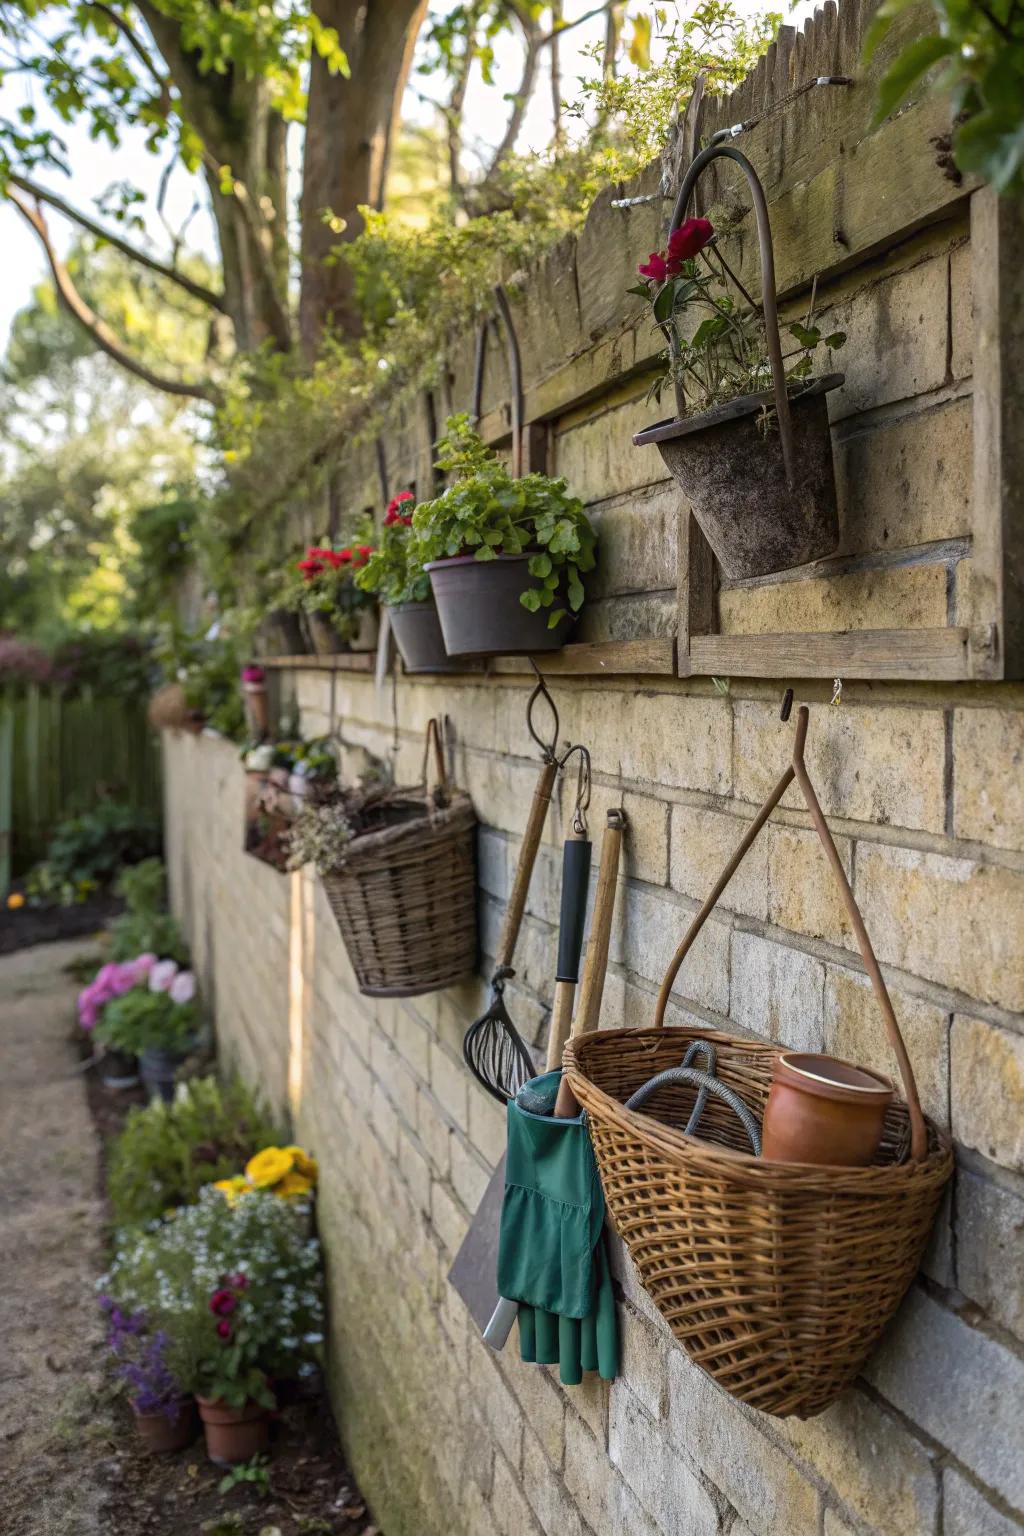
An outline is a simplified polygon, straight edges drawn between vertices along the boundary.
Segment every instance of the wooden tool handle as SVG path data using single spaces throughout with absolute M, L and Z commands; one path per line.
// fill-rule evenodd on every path
M 546 1065 L 546 1071 L 553 1071 L 561 1066 L 563 1051 L 570 1032 L 576 983 L 571 981 L 558 981 L 556 985 L 550 1027 Z
M 507 908 L 498 948 L 497 962 L 500 967 L 507 967 L 511 965 L 521 925 L 531 879 L 558 768 L 557 763 L 553 760 L 544 762 L 534 793 L 529 815 L 520 850 L 516 873 Z

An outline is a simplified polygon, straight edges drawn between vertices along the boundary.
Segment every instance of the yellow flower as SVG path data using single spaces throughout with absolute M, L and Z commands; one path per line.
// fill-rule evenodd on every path
M 291 1172 L 294 1165 L 294 1157 L 290 1150 L 276 1147 L 269 1147 L 259 1152 L 250 1159 L 245 1168 L 245 1175 L 255 1188 L 271 1188 Z
M 279 1182 L 275 1186 L 273 1192 L 276 1196 L 286 1198 L 299 1197 L 310 1194 L 314 1186 L 313 1181 L 296 1172 L 290 1172 Z
M 8 909 L 15 910 L 19 909 L 25 905 L 25 898 L 23 894 L 18 892 L 13 892 L 7 898 L 6 904 Z
M 233 1204 L 240 1195 L 248 1191 L 251 1187 L 247 1179 L 242 1175 L 237 1175 L 230 1178 L 223 1179 L 215 1182 L 213 1187 L 224 1194 L 229 1203 Z
M 283 1150 L 293 1155 L 295 1172 L 315 1184 L 318 1178 L 318 1162 L 301 1147 L 294 1145 L 283 1148 Z

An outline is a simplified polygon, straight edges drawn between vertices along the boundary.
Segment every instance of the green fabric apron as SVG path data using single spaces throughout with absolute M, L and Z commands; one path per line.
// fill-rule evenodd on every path
M 524 1111 L 511 1099 L 508 1104 L 508 1144 L 505 1193 L 500 1227 L 497 1277 L 499 1294 L 519 1303 L 520 1354 L 525 1361 L 558 1365 L 565 1385 L 579 1384 L 584 1370 L 597 1370 L 604 1379 L 615 1379 L 618 1363 L 618 1340 L 614 1298 L 604 1239 L 604 1198 L 584 1116 L 561 1120 Z M 532 1080 L 530 1086 L 553 1105 L 562 1073 L 557 1070 Z

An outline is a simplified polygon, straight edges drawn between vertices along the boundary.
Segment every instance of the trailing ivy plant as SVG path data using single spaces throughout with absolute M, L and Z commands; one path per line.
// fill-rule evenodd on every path
M 974 0 L 931 0 L 932 26 L 903 49 L 880 81 L 876 119 L 877 123 L 901 106 L 926 74 L 940 63 L 946 66 L 936 77 L 936 88 L 952 94 L 952 153 L 957 169 L 983 177 L 1003 196 L 1024 196 L 1024 7 L 1019 0 L 995 0 L 983 5 Z M 884 0 L 865 39 L 864 55 L 866 63 L 902 12 L 919 0 Z
M 529 583 L 519 600 L 529 611 L 552 608 L 547 627 L 554 628 L 566 614 L 566 604 L 577 612 L 584 602 L 582 575 L 594 568 L 596 536 L 580 500 L 568 493 L 565 480 L 534 473 L 515 479 L 471 427 L 467 414 L 449 417 L 445 436 L 440 440 L 437 467 L 450 476 L 451 484 L 436 498 L 418 506 L 412 518 L 422 562 L 472 555 L 481 562 L 503 555 L 528 554 Z

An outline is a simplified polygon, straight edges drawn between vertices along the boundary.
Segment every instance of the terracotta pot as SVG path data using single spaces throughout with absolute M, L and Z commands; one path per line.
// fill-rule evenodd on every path
M 173 1415 L 165 1413 L 141 1413 L 133 1406 L 136 1429 L 146 1449 L 155 1454 L 167 1454 L 177 1452 L 192 1444 L 197 1432 L 196 1412 L 194 1399 L 190 1398 L 181 1401 Z
M 392 630 L 407 673 L 453 672 L 459 670 L 458 665 L 448 658 L 435 601 L 431 598 L 425 601 L 389 605 L 388 610 Z
M 242 687 L 245 710 L 250 734 L 254 739 L 262 739 L 269 734 L 269 701 L 265 682 L 243 682 Z
M 826 394 L 843 383 L 843 375 L 833 374 L 814 381 L 790 401 L 797 471 L 793 487 L 787 481 L 778 429 L 763 431 L 763 414 L 774 403 L 771 391 L 730 400 L 696 416 L 670 419 L 639 432 L 632 441 L 639 446 L 656 444 L 668 469 L 683 491 L 726 576 L 733 579 L 751 578 L 797 567 L 834 553 L 840 541 L 832 447 Z
M 490 561 L 479 561 L 471 555 L 427 563 L 447 654 L 451 658 L 538 654 L 563 648 L 571 632 L 573 620 L 568 614 L 553 630 L 548 628 L 549 610 L 528 611 L 520 602 L 520 595 L 530 586 L 527 555 L 501 555 Z
M 219 1465 L 233 1465 L 250 1460 L 254 1456 L 267 1450 L 269 1442 L 269 1411 L 254 1401 L 249 1401 L 241 1408 L 233 1408 L 221 1400 L 214 1400 L 198 1397 L 197 1402 L 204 1429 L 208 1459 Z
M 886 1110 L 895 1096 L 891 1082 L 881 1075 L 825 1055 L 785 1053 L 776 1058 L 763 1123 L 762 1156 L 770 1161 L 837 1166 L 867 1166 L 873 1161 L 882 1137 Z

